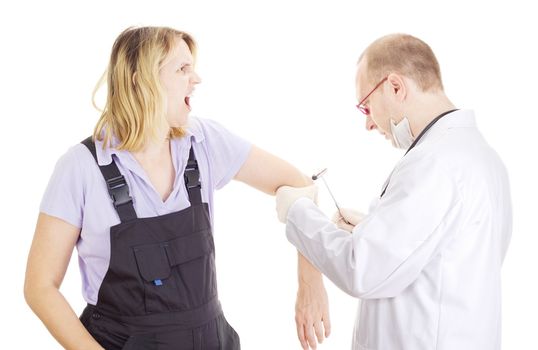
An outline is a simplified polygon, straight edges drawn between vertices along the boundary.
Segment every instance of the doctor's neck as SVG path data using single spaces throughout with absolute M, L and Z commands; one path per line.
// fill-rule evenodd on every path
M 406 114 L 408 118 L 411 130 L 414 137 L 417 137 L 431 121 L 441 114 L 448 111 L 456 108 L 452 102 L 448 98 L 442 90 L 438 91 L 432 92 L 421 92 L 416 95 L 414 100 L 408 104 Z

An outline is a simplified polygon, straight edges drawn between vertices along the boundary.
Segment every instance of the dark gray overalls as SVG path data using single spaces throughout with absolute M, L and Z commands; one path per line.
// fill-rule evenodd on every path
M 208 205 L 202 202 L 198 164 L 191 145 L 188 162 L 184 172 L 184 178 L 191 206 L 180 211 L 156 217 L 137 218 L 126 181 L 113 160 L 111 164 L 100 167 L 121 223 L 110 228 L 110 265 L 99 290 L 97 304 L 87 306 L 79 318 L 89 332 L 105 349 L 190 350 L 207 350 L 212 349 L 233 350 L 240 349 L 239 337 L 223 316 L 217 293 L 214 248 Z M 81 142 L 89 149 L 97 162 L 95 143 L 89 138 Z

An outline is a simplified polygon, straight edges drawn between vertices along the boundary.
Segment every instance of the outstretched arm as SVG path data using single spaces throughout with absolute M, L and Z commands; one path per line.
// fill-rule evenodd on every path
M 298 252 L 298 290 L 296 304 L 296 313 L 295 317 L 297 328 L 297 333 L 303 349 L 310 348 L 315 349 L 317 344 L 316 340 L 321 343 L 330 333 L 330 323 L 328 307 L 328 301 L 321 274 Z M 304 187 L 312 184 L 312 180 L 304 175 L 293 166 L 285 161 L 253 145 L 249 156 L 235 177 L 235 179 L 264 192 L 271 195 L 275 195 L 277 189 L 282 186 Z

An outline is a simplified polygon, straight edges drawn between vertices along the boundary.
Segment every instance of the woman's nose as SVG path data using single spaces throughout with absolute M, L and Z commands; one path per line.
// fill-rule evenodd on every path
M 192 75 L 191 79 L 191 83 L 196 84 L 198 84 L 202 82 L 201 77 L 195 72 L 193 72 Z

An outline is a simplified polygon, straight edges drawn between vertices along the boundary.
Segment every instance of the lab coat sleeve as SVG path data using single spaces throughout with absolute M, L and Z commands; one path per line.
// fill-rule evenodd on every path
M 441 165 L 434 161 L 422 159 L 401 164 L 394 172 L 386 192 L 372 212 L 357 226 L 351 234 L 337 228 L 311 200 L 303 198 L 295 202 L 289 210 L 286 231 L 289 241 L 325 275 L 345 292 L 353 296 L 363 298 L 387 298 L 396 296 L 414 281 L 431 259 L 439 254 L 442 249 L 458 231 L 458 216 L 461 206 L 461 201 L 456 185 Z

